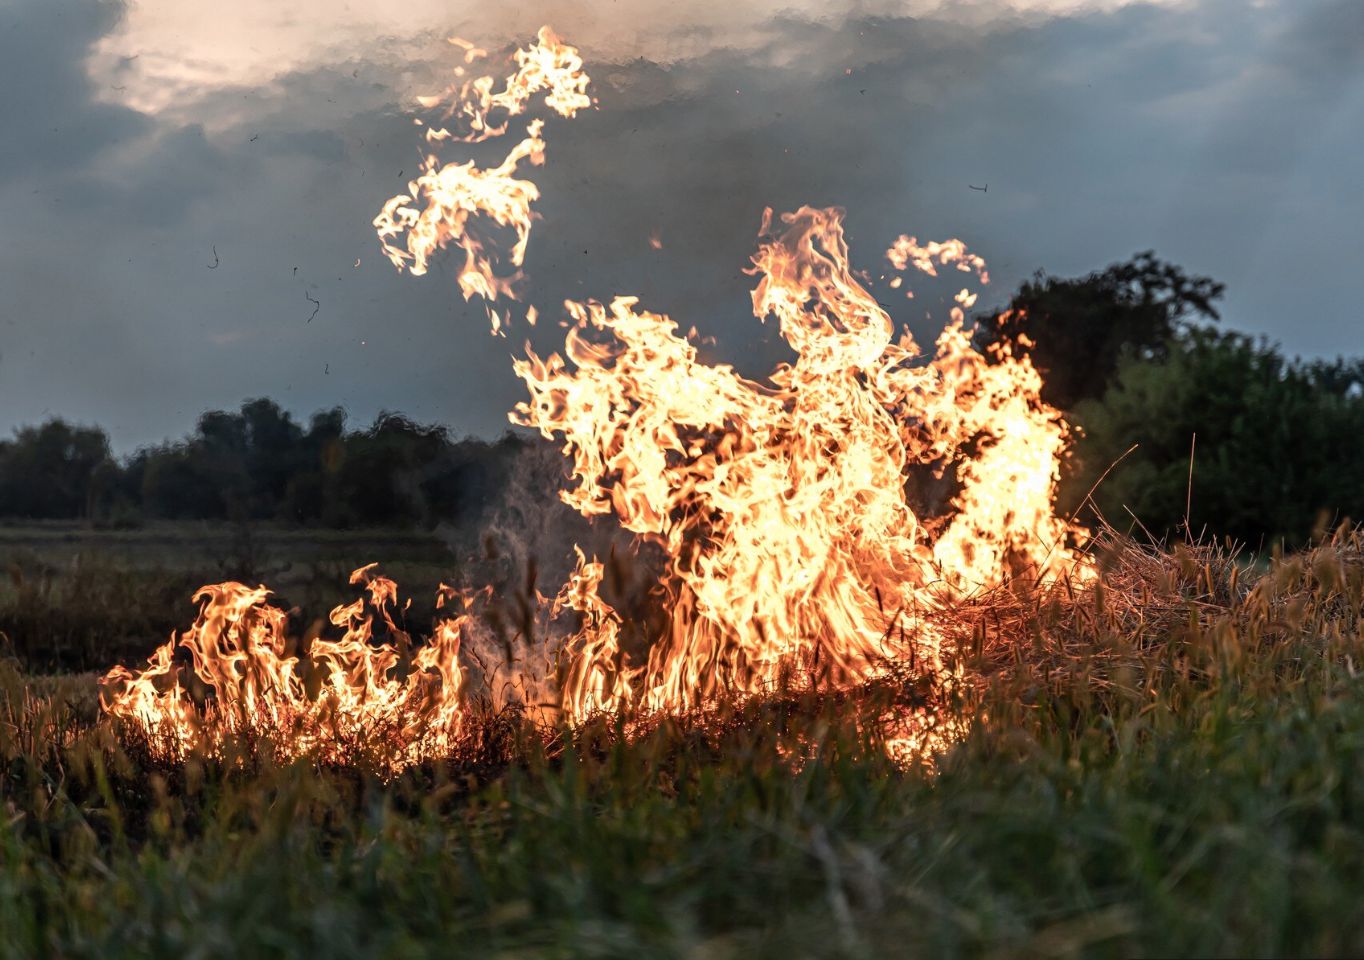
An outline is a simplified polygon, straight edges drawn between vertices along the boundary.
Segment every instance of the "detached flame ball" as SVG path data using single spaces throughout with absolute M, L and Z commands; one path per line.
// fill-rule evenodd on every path
M 529 346 L 513 366 L 530 393 L 510 419 L 561 444 L 574 478 L 562 499 L 586 517 L 612 515 L 624 528 L 662 548 L 667 559 L 660 586 L 667 599 L 668 627 L 637 663 L 620 647 L 621 617 L 599 594 L 604 564 L 579 552 L 576 571 L 554 600 L 541 598 L 547 616 L 572 613 L 574 625 L 557 643 L 558 668 L 530 681 L 549 694 L 547 711 L 571 726 L 600 711 L 687 711 L 720 696 L 759 694 L 817 664 L 821 683 L 847 688 L 875 678 L 900 661 L 942 671 L 940 619 L 954 604 L 1023 576 L 1036 580 L 1088 574 L 1077 531 L 1054 513 L 1054 491 L 1069 432 L 1059 413 L 1041 400 L 1039 372 L 1005 345 L 984 355 L 973 347 L 962 310 L 978 295 L 964 287 L 930 354 L 896 325 L 851 269 L 840 210 L 804 208 L 764 220 L 752 264 L 754 316 L 775 322 L 796 356 L 759 383 L 699 359 L 695 345 L 670 318 L 641 309 L 635 297 L 564 305 L 569 322 L 562 352 L 540 357 Z M 139 725 L 169 751 L 183 751 L 242 728 L 272 734 L 287 753 L 322 755 L 364 729 L 392 729 L 394 769 L 438 754 L 459 731 L 466 690 L 460 637 L 477 627 L 471 597 L 450 593 L 461 605 L 409 659 L 372 635 L 374 622 L 408 642 L 388 613 L 397 588 L 366 567 L 353 578 L 369 596 L 331 614 L 341 640 L 314 639 L 305 659 L 285 655 L 284 614 L 268 604 L 268 591 L 232 583 L 203 588 L 197 625 L 161 648 L 140 674 L 118 667 L 105 678 L 102 701 L 108 713 Z M 388 200 L 373 224 L 395 266 L 421 275 L 438 250 L 453 247 L 463 255 L 456 279 L 464 297 L 485 300 L 493 332 L 504 335 L 514 318 L 493 305 L 517 298 L 539 192 L 520 167 L 545 163 L 544 121 L 533 118 L 501 164 L 486 169 L 429 156 L 406 194 Z M 427 126 L 427 144 L 485 141 L 503 135 L 537 98 L 565 119 L 592 105 L 580 55 L 544 27 L 500 87 L 490 75 L 463 81 L 420 104 L 456 128 Z M 935 276 L 942 267 L 987 284 L 985 262 L 958 240 L 925 243 L 903 235 L 885 252 L 894 290 L 906 287 L 908 270 Z M 930 476 L 951 477 L 951 502 L 932 515 L 916 504 L 915 484 Z M 491 225 L 512 231 L 516 243 L 504 254 L 486 235 Z M 469 64 L 486 54 L 466 41 L 454 41 Z M 187 649 L 193 677 L 175 659 L 176 646 Z

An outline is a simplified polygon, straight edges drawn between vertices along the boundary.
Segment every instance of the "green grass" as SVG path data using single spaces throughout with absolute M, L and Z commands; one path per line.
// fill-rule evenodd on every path
M 932 764 L 900 770 L 884 758 L 877 721 L 905 692 L 891 682 L 843 696 L 788 695 L 645 724 L 630 734 L 606 718 L 573 733 L 538 730 L 506 713 L 478 722 L 453 757 L 384 783 L 361 764 L 340 768 L 271 764 L 266 744 L 244 744 L 235 759 L 204 758 L 168 768 L 94 717 L 88 679 L 38 681 L 8 669 L 0 680 L 0 954 L 17 956 L 652 957 L 1331 955 L 1364 953 L 1364 702 L 1357 673 L 1364 663 L 1364 539 L 1347 532 L 1312 553 L 1276 562 L 1259 580 L 1209 551 L 1146 552 L 1120 544 L 1106 563 L 1104 590 L 1002 597 L 959 611 L 960 660 L 971 683 L 936 702 L 971 731 Z
M 243 525 L 161 521 L 130 530 L 97 530 L 79 522 L 0 523 L 0 656 L 14 656 L 28 672 L 101 671 L 118 662 L 140 662 L 173 632 L 191 623 L 196 609 L 190 598 L 199 586 L 229 579 L 268 584 L 284 604 L 320 618 L 334 605 L 354 598 L 345 581 L 351 569 L 383 559 L 385 574 L 397 578 L 414 601 L 414 619 L 428 619 L 438 583 L 457 576 L 477 544 L 456 544 L 429 533 L 388 530 L 317 530 L 269 524 Z

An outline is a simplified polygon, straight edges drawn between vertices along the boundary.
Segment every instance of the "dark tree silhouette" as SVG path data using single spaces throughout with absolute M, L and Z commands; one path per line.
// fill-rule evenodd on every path
M 346 432 L 344 412 L 340 408 L 318 412 L 304 428 L 271 400 L 248 400 L 238 412 L 212 411 L 201 416 L 195 433 L 180 442 L 139 450 L 110 482 L 124 499 L 105 498 L 154 519 L 280 520 L 332 526 L 428 526 L 460 520 L 482 509 L 526 441 L 509 435 L 494 443 L 471 439 L 453 440 L 443 427 L 422 425 L 395 414 L 382 414 L 368 430 Z
M 1286 360 L 1273 345 L 1241 335 L 1204 328 L 1183 331 L 1170 340 L 1159 362 L 1126 354 L 1102 399 L 1081 401 L 1073 415 L 1084 432 L 1065 491 L 1073 506 L 1109 466 L 1135 443 L 1136 447 L 1093 493 L 1096 507 L 1118 527 L 1132 524 L 1128 511 L 1157 537 L 1182 532 L 1187 505 L 1189 532 L 1228 535 L 1256 546 L 1262 541 L 1301 545 L 1321 522 L 1364 517 L 1364 362 Z M 1191 451 L 1194 459 L 1192 486 L 1189 477 Z
M 1224 293 L 1224 286 L 1206 277 L 1190 275 L 1146 251 L 1129 260 L 1081 278 L 1065 279 L 1038 273 L 1015 294 L 1006 310 L 978 319 L 977 341 L 981 346 L 1006 339 L 1028 353 L 1044 378 L 1043 399 L 1066 411 L 1082 400 L 1097 398 L 1105 391 L 1125 350 L 1147 360 L 1163 359 L 1172 336 L 1195 321 L 1219 319 L 1214 303 Z
M 108 436 L 98 428 L 71 425 L 60 419 L 52 419 L 39 426 L 20 428 L 12 440 L 0 442 L 0 510 L 7 515 L 38 519 L 84 517 L 91 515 L 98 493 L 95 482 L 98 471 L 107 480 L 107 474 L 100 470 L 111 463 Z

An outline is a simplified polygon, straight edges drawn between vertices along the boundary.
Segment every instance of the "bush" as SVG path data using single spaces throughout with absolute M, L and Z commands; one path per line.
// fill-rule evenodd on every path
M 1323 521 L 1364 517 L 1364 362 L 1287 361 L 1274 346 L 1242 335 L 1194 327 L 1171 339 L 1161 361 L 1126 353 L 1102 399 L 1081 402 L 1073 414 L 1084 433 L 1064 492 L 1072 508 L 1109 467 L 1122 458 L 1092 496 L 1099 512 L 1118 527 L 1132 523 L 1128 510 L 1155 536 L 1170 534 L 1183 529 L 1189 504 L 1188 526 L 1195 535 L 1204 529 L 1252 544 L 1277 541 L 1301 545 Z M 1192 487 L 1189 476 L 1191 448 L 1193 456 Z

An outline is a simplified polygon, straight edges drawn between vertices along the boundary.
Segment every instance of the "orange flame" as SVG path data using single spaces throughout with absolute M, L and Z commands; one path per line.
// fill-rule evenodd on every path
M 911 656 L 937 661 L 933 610 L 1024 570 L 1041 575 L 1060 573 L 1075 559 L 1065 544 L 1069 531 L 1051 507 L 1067 430 L 1058 412 L 1039 400 L 1040 378 L 1029 362 L 1003 348 L 986 357 L 972 347 L 958 308 L 927 363 L 907 332 L 896 338 L 890 317 L 851 274 L 839 211 L 807 208 L 782 216 L 753 259 L 755 315 L 774 316 L 798 359 L 773 371 L 770 387 L 742 379 L 729 366 L 701 364 L 694 346 L 667 317 L 639 310 L 634 298 L 566 306 L 573 320 L 563 356 L 529 357 L 513 364 L 532 394 L 512 419 L 563 441 L 577 484 L 562 497 L 584 515 L 614 513 L 627 529 L 662 544 L 670 560 L 665 584 L 673 598 L 673 631 L 654 648 L 647 664 L 606 677 L 599 665 L 619 662 L 610 614 L 582 597 L 600 577 L 581 562 L 573 596 L 595 627 L 584 637 L 563 698 L 569 718 L 637 703 L 654 710 L 692 706 L 721 691 L 759 692 L 795 668 L 812 663 L 833 683 L 851 684 L 874 676 L 888 660 Z M 911 504 L 905 488 L 916 468 L 954 472 L 958 490 L 942 516 L 922 516 Z
M 985 261 L 979 256 L 970 252 L 962 241 L 955 239 L 943 241 L 931 241 L 921 245 L 914 236 L 900 235 L 886 252 L 886 257 L 896 270 L 903 271 L 912 266 L 921 272 L 934 277 L 938 277 L 937 266 L 953 265 L 961 272 L 975 272 L 983 284 L 990 283 Z
M 231 732 L 269 733 L 288 757 L 312 752 L 324 760 L 340 760 L 339 745 L 374 739 L 379 733 L 396 767 L 446 750 L 460 731 L 463 674 L 458 655 L 467 612 L 440 622 L 430 642 L 420 647 L 407 663 L 395 642 L 374 643 L 375 617 L 395 641 L 407 646 L 409 638 L 394 622 L 390 610 L 397 598 L 396 583 L 375 573 L 371 564 L 352 573 L 351 584 L 363 584 L 369 597 L 333 609 L 330 621 L 345 632 L 338 640 L 315 639 L 306 660 L 287 655 L 286 612 L 269 604 L 270 591 L 233 582 L 200 588 L 194 599 L 202 604 L 194 627 L 160 647 L 140 675 L 116 666 L 102 681 L 101 704 L 109 714 L 131 720 L 162 741 L 166 753 L 179 755 L 196 743 L 212 747 Z M 214 694 L 210 711 L 200 710 L 191 694 L 184 667 L 174 660 L 177 646 L 189 652 L 191 674 Z
M 699 359 L 695 341 L 666 316 L 639 309 L 636 298 L 564 304 L 570 321 L 562 352 L 540 357 L 530 347 L 512 366 L 530 392 L 510 419 L 561 443 L 575 481 L 561 498 L 585 516 L 613 514 L 625 529 L 662 547 L 668 559 L 660 586 L 669 600 L 669 627 L 640 662 L 621 649 L 621 618 L 600 595 L 604 565 L 578 551 L 577 569 L 540 617 L 571 615 L 577 625 L 559 641 L 558 668 L 528 682 L 554 688 L 561 719 L 574 724 L 596 711 L 687 709 L 720 694 L 755 694 L 801 674 L 811 683 L 843 687 L 876 677 L 893 661 L 907 658 L 941 669 L 938 614 L 966 597 L 1018 577 L 1061 577 L 1082 562 L 1070 545 L 1079 533 L 1056 515 L 1052 503 L 1069 427 L 1040 397 L 1041 379 L 1029 360 L 1000 345 L 983 354 L 973 346 L 962 311 L 978 294 L 963 287 L 930 356 L 896 325 L 851 269 L 840 210 L 807 208 L 765 220 L 752 266 L 754 315 L 774 319 L 796 356 L 760 383 Z M 370 597 L 332 612 L 343 639 L 314 641 L 308 661 L 324 680 L 311 695 L 297 659 L 285 656 L 282 613 L 267 605 L 268 592 L 231 583 L 205 589 L 199 623 L 180 640 L 217 705 L 206 715 L 179 684 L 172 640 L 140 675 L 118 667 L 106 677 L 105 710 L 151 729 L 168 729 L 177 748 L 212 740 L 223 726 L 265 727 L 288 734 L 297 753 L 385 724 L 397 730 L 396 766 L 436 751 L 459 732 L 464 675 L 459 662 L 460 633 L 471 624 L 468 610 L 441 625 L 404 672 L 397 646 L 372 641 L 373 607 L 389 635 L 403 636 L 387 613 L 397 588 L 365 567 L 356 573 Z M 535 118 L 501 164 L 488 170 L 428 157 L 421 176 L 385 205 L 374 223 L 385 252 L 397 267 L 424 274 L 435 251 L 453 245 L 464 253 L 458 279 L 464 297 L 513 297 L 529 236 L 538 188 L 517 176 L 521 161 L 544 162 L 543 120 Z M 536 45 L 515 52 L 517 68 L 498 94 L 487 76 L 421 102 L 463 122 L 468 132 L 428 131 L 428 140 L 484 140 L 507 131 L 489 112 L 519 115 L 541 91 L 548 107 L 566 118 L 591 104 L 579 54 L 543 27 Z M 948 265 L 988 283 L 985 261 L 958 240 L 925 243 L 903 235 L 885 253 L 893 268 L 930 274 Z M 498 273 L 495 252 L 470 230 L 479 217 L 513 230 L 512 274 Z M 910 749 L 923 738 L 904 722 L 895 749 Z M 469 62 L 483 54 L 466 41 L 455 41 Z M 922 491 L 930 478 L 942 491 L 935 502 Z M 489 309 L 495 332 L 511 317 Z
M 534 183 L 516 177 L 522 160 L 538 166 L 544 162 L 543 120 L 530 121 L 526 134 L 496 167 L 481 170 L 472 162 L 442 164 L 433 153 L 422 161 L 422 174 L 408 184 L 409 193 L 390 198 L 374 221 L 384 252 L 394 265 L 415 275 L 425 274 L 431 255 L 450 244 L 464 251 L 464 263 L 457 280 L 466 300 L 477 294 L 490 302 L 501 296 L 514 297 L 533 220 L 531 206 L 540 196 Z M 461 118 L 471 132 L 457 136 L 445 128 L 427 129 L 427 141 L 453 139 L 474 143 L 504 134 L 510 120 L 495 125 L 488 116 L 496 110 L 513 117 L 524 112 L 533 96 L 543 92 L 546 105 L 566 118 L 592 105 L 586 91 L 589 79 L 576 49 L 562 43 L 548 27 L 541 27 L 536 44 L 516 52 L 517 71 L 507 78 L 503 90 L 493 93 L 494 80 L 490 75 L 466 82 L 442 95 L 418 98 L 422 106 L 435 107 L 450 98 L 444 119 Z M 495 269 L 495 254 L 470 228 L 470 221 L 479 215 L 515 232 L 516 239 L 509 256 L 514 272 L 501 276 Z M 410 205 L 424 199 L 424 208 Z

